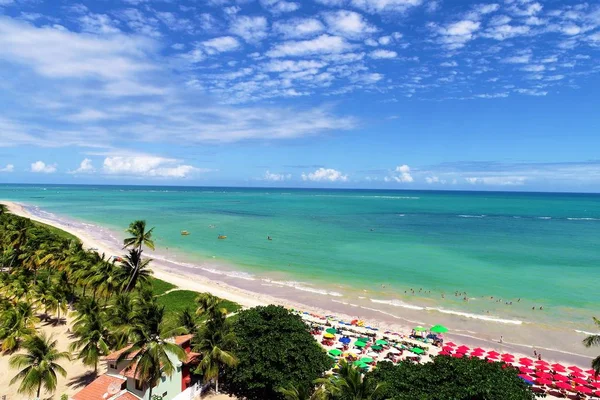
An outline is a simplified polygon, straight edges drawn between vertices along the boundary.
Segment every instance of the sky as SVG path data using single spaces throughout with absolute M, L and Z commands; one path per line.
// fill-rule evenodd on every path
M 600 1 L 526 0 L 471 1 L 463 0 L 120 0 L 88 1 L 0 0 L 0 183 L 138 184 L 463 190 L 600 191 Z

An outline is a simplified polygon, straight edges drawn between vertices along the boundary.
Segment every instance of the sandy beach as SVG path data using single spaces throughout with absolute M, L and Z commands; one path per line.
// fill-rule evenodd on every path
M 369 324 L 381 330 L 408 333 L 412 327 L 422 322 L 417 311 L 403 308 L 396 309 L 393 314 L 364 305 L 360 307 L 331 299 L 324 305 L 323 296 L 317 296 L 313 293 L 295 291 L 279 285 L 266 285 L 253 280 L 235 279 L 225 275 L 216 275 L 213 280 L 197 273 L 193 266 L 185 267 L 162 256 L 150 253 L 154 261 L 152 265 L 155 277 L 171 283 L 183 289 L 210 293 L 236 302 L 245 307 L 269 304 L 276 304 L 321 315 L 332 315 L 348 321 L 357 318 L 365 320 Z M 574 344 L 566 350 L 562 350 L 562 340 L 553 338 L 546 341 L 547 346 L 526 343 L 514 335 L 514 339 L 510 335 L 513 329 L 510 325 L 499 325 L 498 331 L 491 330 L 487 336 L 476 335 L 469 330 L 472 322 L 467 316 L 461 320 L 461 332 L 457 333 L 452 328 L 456 323 L 456 319 L 448 320 L 443 314 L 437 322 L 450 327 L 452 331 L 446 336 L 452 341 L 474 347 L 481 347 L 494 349 L 500 352 L 510 352 L 516 355 L 532 356 L 535 348 L 548 361 L 577 365 L 585 369 L 589 368 L 592 352 L 588 351 L 579 344 L 577 337 L 571 340 Z M 0 200 L 0 202 L 7 205 L 13 213 L 44 223 L 56 226 L 80 238 L 86 248 L 92 248 L 108 255 L 120 255 L 122 251 L 120 244 L 114 237 L 97 237 L 78 225 L 34 214 L 24 205 L 13 202 Z M 499 343 L 500 334 L 504 336 L 504 343 Z M 553 334 L 550 328 L 543 335 Z M 572 347 L 579 351 L 571 351 Z

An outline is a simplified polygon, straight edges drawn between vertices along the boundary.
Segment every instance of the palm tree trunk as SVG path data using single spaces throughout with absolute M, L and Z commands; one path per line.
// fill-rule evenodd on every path
M 37 395 L 38 400 L 40 397 L 41 387 L 42 383 L 41 380 L 38 384 Z
M 218 396 L 219 393 L 219 388 L 218 377 L 218 373 L 217 376 L 215 378 L 215 391 Z
M 153 385 L 149 384 L 149 396 L 148 400 L 151 400 L 152 398 L 152 386 Z

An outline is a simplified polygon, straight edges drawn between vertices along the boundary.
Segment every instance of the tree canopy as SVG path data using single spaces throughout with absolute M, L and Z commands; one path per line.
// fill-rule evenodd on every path
M 536 398 L 526 383 L 518 377 L 518 372 L 513 368 L 504 368 L 502 363 L 491 363 L 475 358 L 464 358 L 460 359 L 443 356 L 437 356 L 432 363 L 418 364 L 403 362 L 395 366 L 389 362 L 380 362 L 375 370 L 367 375 L 367 379 L 385 385 L 378 398 L 389 400 L 413 400 L 417 399 L 428 400 L 530 400 Z
M 226 368 L 224 384 L 228 391 L 238 396 L 252 400 L 285 399 L 279 388 L 292 386 L 312 386 L 314 381 L 332 366 L 332 362 L 323 349 L 310 334 L 299 316 L 294 315 L 282 307 L 272 305 L 241 311 L 237 316 L 232 328 L 237 340 L 237 345 L 234 351 L 238 359 L 238 365 L 234 368 Z

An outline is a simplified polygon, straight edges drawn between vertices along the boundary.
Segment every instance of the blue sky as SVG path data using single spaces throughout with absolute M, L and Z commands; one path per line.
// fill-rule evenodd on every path
M 600 82 L 600 2 L 505 0 L 487 2 L 416 0 L 199 0 L 195 1 L 133 0 L 81 2 L 30 0 L 0 0 L 0 182 L 279 186 L 424 189 L 600 191 Z

